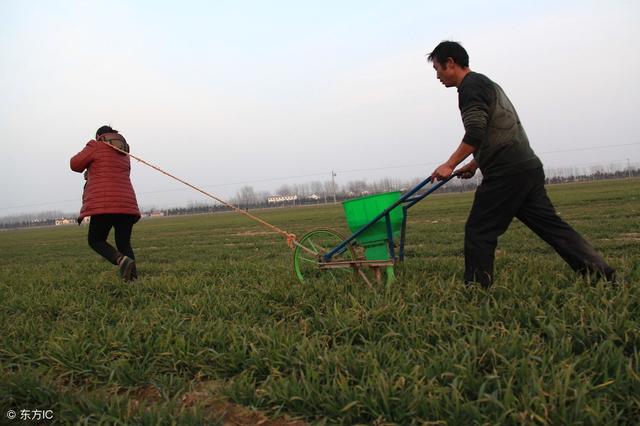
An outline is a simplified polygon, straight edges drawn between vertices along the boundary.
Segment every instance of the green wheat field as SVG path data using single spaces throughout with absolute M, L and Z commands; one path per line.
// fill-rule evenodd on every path
M 496 260 L 496 284 L 489 290 L 465 287 L 461 279 L 464 223 L 472 201 L 472 193 L 434 194 L 409 210 L 406 261 L 396 269 L 397 280 L 391 285 L 380 284 L 371 289 L 355 278 L 336 283 L 322 279 L 301 286 L 294 276 L 292 252 L 281 236 L 235 213 L 144 219 L 135 226 L 133 238 L 140 279 L 130 284 L 119 281 L 115 268 L 89 249 L 86 240 L 87 228 L 74 226 L 0 232 L 0 424 L 29 424 L 5 417 L 8 410 L 51 410 L 57 424 L 376 424 L 468 425 L 473 424 L 591 425 L 640 424 L 640 178 L 548 186 L 548 191 L 561 216 L 584 235 L 618 271 L 619 285 L 591 282 L 575 275 L 549 247 L 516 220 L 500 240 Z M 317 227 L 348 233 L 340 204 L 252 212 L 299 237 Z

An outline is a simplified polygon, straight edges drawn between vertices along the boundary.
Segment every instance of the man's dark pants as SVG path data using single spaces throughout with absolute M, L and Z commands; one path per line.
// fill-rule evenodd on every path
M 492 285 L 495 253 L 498 237 L 506 231 L 515 216 L 541 238 L 554 248 L 573 270 L 583 274 L 593 274 L 612 281 L 615 272 L 585 239 L 559 217 L 547 195 L 544 185 L 544 173 L 542 167 L 512 175 L 499 177 L 485 177 L 476 191 L 472 208 L 465 227 L 465 283 L 477 282 L 486 288 Z
M 135 256 L 130 242 L 133 226 L 139 219 L 137 216 L 124 214 L 103 214 L 91 216 L 88 235 L 88 240 L 90 247 L 107 260 L 117 266 L 118 259 L 123 255 L 135 260 Z M 115 228 L 115 239 L 117 250 L 106 241 L 111 228 Z

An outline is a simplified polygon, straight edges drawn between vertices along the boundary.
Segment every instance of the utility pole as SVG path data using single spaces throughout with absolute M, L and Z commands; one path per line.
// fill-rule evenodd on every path
M 336 200 L 336 193 L 335 176 L 337 176 L 337 175 L 332 169 L 331 173 L 332 181 L 332 187 L 333 197 L 334 205 L 337 201 Z
M 628 174 L 628 178 L 631 178 L 631 171 L 630 160 L 631 159 L 627 158 L 627 164 Z

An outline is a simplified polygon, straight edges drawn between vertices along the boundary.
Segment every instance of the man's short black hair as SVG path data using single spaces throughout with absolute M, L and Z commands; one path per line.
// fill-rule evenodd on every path
M 113 129 L 111 126 L 103 125 L 105 126 L 101 126 L 96 132 L 96 138 L 102 135 L 102 134 L 111 133 L 118 133 L 118 131 Z
M 443 65 L 446 63 L 448 58 L 451 57 L 455 63 L 464 68 L 469 67 L 469 57 L 466 50 L 462 46 L 460 43 L 453 41 L 443 41 L 436 46 L 436 47 L 428 56 L 428 60 L 432 62 L 435 61 Z

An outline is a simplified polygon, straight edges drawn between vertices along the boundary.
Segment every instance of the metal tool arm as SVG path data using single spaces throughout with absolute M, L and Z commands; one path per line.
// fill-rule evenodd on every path
M 424 194 L 411 198 L 415 194 L 427 184 L 432 182 L 432 178 L 430 177 L 424 180 L 407 192 L 401 196 L 401 198 L 387 208 L 368 223 L 330 251 L 323 255 L 322 260 L 326 262 L 330 261 L 332 256 L 342 251 L 349 244 L 374 224 L 384 217 L 386 217 L 386 221 L 389 222 L 388 216 L 390 212 L 401 204 L 408 203 L 408 205 L 404 207 L 404 220 L 406 220 L 406 210 L 413 205 L 441 187 L 458 174 L 452 174 L 452 175 L 434 185 Z

